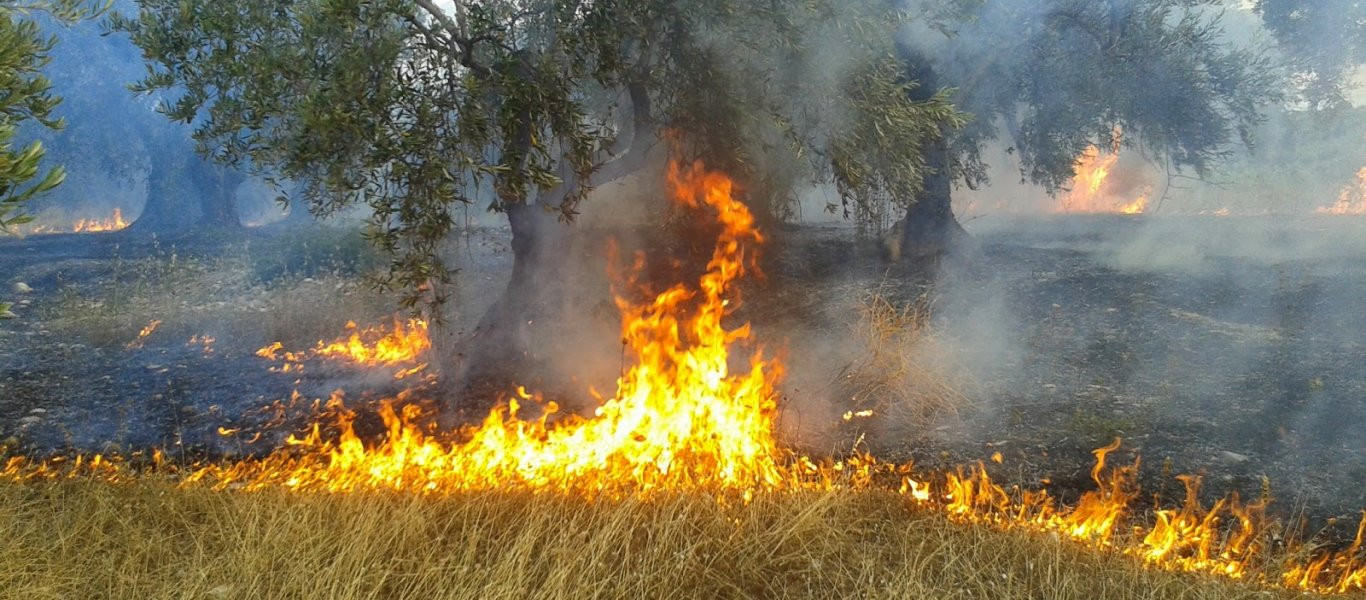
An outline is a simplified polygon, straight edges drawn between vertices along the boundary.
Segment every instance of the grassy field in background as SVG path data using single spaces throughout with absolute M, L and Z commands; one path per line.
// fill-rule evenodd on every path
M 0 598 L 46 599 L 257 598 L 399 599 L 510 598 L 661 598 L 1210 599 L 1299 597 L 1221 580 L 1143 569 L 1134 560 L 1095 552 L 1045 536 L 954 524 L 939 515 L 916 512 L 893 494 L 873 491 L 763 494 L 748 504 L 723 502 L 704 492 L 686 492 L 645 499 L 591 500 L 552 494 L 486 492 L 439 498 L 384 494 L 310 495 L 282 492 L 240 493 L 178 488 L 168 482 L 151 479 L 119 484 L 76 481 L 34 484 L 0 484 Z

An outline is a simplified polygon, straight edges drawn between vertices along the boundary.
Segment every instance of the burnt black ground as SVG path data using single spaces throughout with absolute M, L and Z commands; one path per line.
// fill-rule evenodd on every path
M 1355 521 L 1366 497 L 1366 223 L 1347 220 L 1069 218 L 967 224 L 980 247 L 973 257 L 943 265 L 936 286 L 906 279 L 879 259 L 871 242 L 856 242 L 846 228 L 799 227 L 778 234 L 759 291 L 741 311 L 769 345 L 785 345 L 796 372 L 783 392 L 795 404 L 825 403 L 827 390 L 797 385 L 833 376 L 840 366 L 806 344 L 847 333 L 854 301 L 875 289 L 907 301 L 931 289 L 935 325 L 955 359 L 972 378 L 976 407 L 922 430 L 895 423 L 869 424 L 862 443 L 876 454 L 933 468 L 959 465 L 1002 452 L 1003 465 L 988 465 L 1003 482 L 1048 487 L 1065 498 L 1089 488 L 1090 450 L 1121 436 L 1125 444 L 1112 460 L 1142 459 L 1142 485 L 1169 503 L 1182 496 L 1176 473 L 1204 473 L 1209 497 L 1231 491 L 1255 497 L 1268 479 L 1280 513 Z M 0 321 L 0 435 L 27 454 L 160 448 L 196 455 L 266 452 L 289 432 L 281 426 L 253 444 L 218 435 L 219 426 L 256 428 L 280 415 L 261 409 L 299 389 L 311 399 L 340 386 L 353 398 L 393 392 L 392 382 L 339 368 L 315 368 L 302 376 L 268 373 L 264 361 L 253 354 L 260 337 L 220 331 L 212 355 L 185 343 L 192 330 L 161 332 L 140 348 L 92 345 L 46 327 L 41 317 L 72 290 L 93 289 L 121 258 L 166 252 L 165 245 L 98 236 L 55 236 L 0 241 L 0 273 L 6 300 L 13 282 L 24 281 L 36 288 L 17 320 Z M 462 274 L 491 288 L 509 256 L 493 229 L 462 250 L 474 266 Z M 181 241 L 179 252 L 206 255 L 233 251 L 235 240 Z M 859 431 L 835 427 L 837 442 L 815 444 L 830 452 L 841 452 Z M 310 411 L 300 405 L 286 422 L 300 425 Z
M 1355 525 L 1366 499 L 1366 219 L 1188 218 L 1069 217 L 969 223 L 980 248 L 976 255 L 943 264 L 936 286 L 907 281 L 883 264 L 855 260 L 840 249 L 848 245 L 840 230 L 804 231 L 807 242 L 786 250 L 771 283 L 778 289 L 800 288 L 812 271 L 828 283 L 783 307 L 789 321 L 833 323 L 850 310 L 848 299 L 872 288 L 910 300 L 931 289 L 935 328 L 949 337 L 945 346 L 974 380 L 975 409 L 929 428 L 875 422 L 843 432 L 845 439 L 866 432 L 861 442 L 880 457 L 911 458 L 924 467 L 949 468 L 1001 452 L 1003 465 L 986 464 L 1001 481 L 1051 489 L 1065 499 L 1089 488 L 1090 451 L 1120 436 L 1124 444 L 1110 461 L 1141 460 L 1142 501 L 1179 502 L 1185 491 L 1176 474 L 1202 474 L 1206 502 L 1231 491 L 1255 499 L 1269 482 L 1278 512 Z

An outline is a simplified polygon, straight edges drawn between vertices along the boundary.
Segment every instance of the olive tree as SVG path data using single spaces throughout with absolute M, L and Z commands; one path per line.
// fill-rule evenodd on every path
M 143 51 L 151 69 L 139 89 L 180 93 L 163 108 L 172 119 L 195 124 L 199 149 L 221 161 L 301 184 L 295 201 L 322 215 L 361 203 L 371 209 L 371 238 L 394 256 L 387 283 L 401 289 L 410 307 L 449 274 L 439 248 L 454 226 L 453 211 L 490 190 L 510 226 L 515 266 L 506 292 L 487 314 L 481 329 L 509 362 L 519 356 L 520 331 L 552 288 L 566 233 L 594 187 L 640 170 L 664 144 L 683 159 L 700 158 L 740 179 L 757 213 L 776 216 L 802 180 L 836 180 L 850 198 L 893 196 L 910 202 L 928 169 L 919 148 L 961 121 L 943 94 L 913 99 L 893 42 L 908 16 L 885 1 L 789 0 L 756 3 L 743 0 L 505 0 L 489 2 L 414 0 L 139 0 L 140 12 L 112 19 Z
M 0 0 L 0 229 L 31 220 L 26 216 L 17 214 L 21 204 L 36 195 L 53 189 L 64 180 L 64 172 L 59 166 L 43 170 L 39 165 L 44 155 L 43 145 L 36 141 L 18 148 L 14 147 L 14 138 L 20 127 L 27 122 L 35 122 L 52 129 L 61 129 L 62 121 L 52 116 L 52 111 L 62 100 L 51 92 L 52 84 L 42 72 L 54 43 L 54 38 L 41 34 L 39 26 L 31 17 L 35 13 L 43 13 L 67 23 L 98 14 L 104 7 L 81 0 L 37 0 L 30 2 L 14 0 Z
M 1277 40 L 1288 62 L 1296 85 L 1306 103 L 1312 108 L 1323 109 L 1346 105 L 1346 95 L 1352 84 L 1351 77 L 1366 60 L 1366 4 L 1358 0 L 1256 0 L 1255 9 Z
M 987 183 L 982 151 L 986 144 L 1001 141 L 1018 154 L 1022 177 L 1056 194 L 1075 176 L 1076 158 L 1089 146 L 1120 146 L 1140 151 L 1152 161 L 1202 178 L 1240 143 L 1251 143 L 1250 133 L 1262 118 L 1264 107 L 1285 97 L 1284 73 L 1265 44 L 1224 35 L 1222 0 L 1023 0 L 1007 2 L 972 0 L 909 0 L 915 11 L 939 13 L 941 28 L 922 28 L 904 38 L 902 50 L 909 67 L 930 89 L 951 88 L 956 105 L 974 118 L 967 126 L 949 136 L 940 150 L 929 152 L 939 169 L 919 201 L 911 204 L 904 230 L 906 248 L 937 252 L 935 232 L 955 231 L 949 199 L 953 183 L 975 187 Z

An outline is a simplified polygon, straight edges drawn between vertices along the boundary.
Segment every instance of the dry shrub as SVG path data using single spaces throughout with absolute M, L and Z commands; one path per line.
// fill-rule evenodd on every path
M 861 302 L 855 334 L 859 354 L 841 376 L 852 401 L 850 410 L 854 412 L 871 410 L 879 421 L 922 430 L 947 418 L 955 418 L 973 405 L 966 391 L 972 382 L 953 362 L 950 353 L 945 352 L 944 341 L 935 334 L 931 322 L 931 297 L 923 295 L 906 302 L 894 302 L 885 294 L 872 292 Z
M 489 491 L 437 498 L 400 494 L 310 495 L 276 492 L 239 493 L 177 488 L 165 481 L 146 479 L 112 485 L 81 481 L 0 486 L 0 598 L 46 599 L 273 598 L 315 599 L 610 598 L 715 598 L 1156 599 L 1295 598 L 1295 594 L 1257 589 L 1225 581 L 1143 569 L 1134 559 L 1096 553 L 1048 536 L 956 525 L 935 514 L 916 512 L 892 492 L 852 491 L 760 493 L 749 503 L 700 491 L 657 494 L 649 499 L 591 499 L 557 494 Z

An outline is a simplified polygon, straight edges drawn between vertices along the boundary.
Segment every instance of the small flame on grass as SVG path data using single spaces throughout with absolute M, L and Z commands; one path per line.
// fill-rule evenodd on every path
M 125 349 L 135 349 L 143 347 L 148 337 L 162 324 L 162 320 L 154 319 L 147 325 L 140 330 L 136 338 L 125 345 Z
M 420 319 L 409 319 L 405 321 L 395 318 L 390 326 L 373 326 L 361 328 L 353 320 L 346 323 L 348 334 L 330 342 L 320 341 L 313 348 L 299 351 L 286 351 L 281 342 L 276 342 L 256 350 L 255 355 L 280 364 L 269 369 L 273 372 L 294 373 L 303 371 L 305 361 L 316 358 L 339 361 L 364 367 L 387 366 L 404 366 L 394 375 L 395 379 L 403 379 L 417 374 L 426 369 L 427 363 L 416 363 L 431 347 L 427 322 Z
M 41 224 L 28 227 L 22 230 L 25 235 L 36 235 L 62 233 L 88 233 L 117 231 L 125 228 L 130 224 L 125 221 L 120 208 L 114 208 L 111 216 L 103 219 L 79 219 L 67 226 Z
M 207 355 L 213 354 L 214 350 L 212 345 L 216 342 L 216 338 L 208 335 L 193 335 L 187 342 L 187 346 L 201 346 L 204 354 Z

